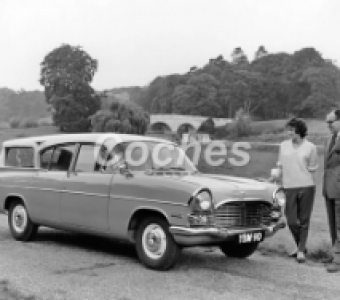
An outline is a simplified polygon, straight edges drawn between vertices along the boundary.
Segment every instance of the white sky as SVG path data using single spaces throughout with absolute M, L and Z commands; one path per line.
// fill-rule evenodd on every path
M 191 66 L 202 67 L 208 60 L 222 54 L 228 61 L 234 48 L 241 46 L 251 60 L 258 46 L 264 45 L 270 53 L 285 52 L 292 53 L 304 47 L 315 47 L 326 58 L 340 61 L 340 0 L 145 0 L 0 0 L 0 87 L 30 90 L 35 89 L 44 90 L 39 81 L 40 65 L 46 54 L 65 43 L 81 47 L 100 63 L 92 85 L 96 90 L 126 86 L 143 86 L 149 84 L 156 76 L 187 72 Z

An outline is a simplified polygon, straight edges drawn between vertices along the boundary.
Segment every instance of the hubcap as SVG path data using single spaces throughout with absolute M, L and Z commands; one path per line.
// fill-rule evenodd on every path
M 27 225 L 27 215 L 26 211 L 24 207 L 20 205 L 19 205 L 14 208 L 12 216 L 12 225 L 16 232 L 21 233 L 24 231 Z
M 143 248 L 145 252 L 150 258 L 155 259 L 159 259 L 164 253 L 166 249 L 167 243 L 166 239 L 166 235 L 163 229 L 159 225 L 155 224 L 149 224 L 145 229 L 143 233 L 142 241 L 143 245 Z

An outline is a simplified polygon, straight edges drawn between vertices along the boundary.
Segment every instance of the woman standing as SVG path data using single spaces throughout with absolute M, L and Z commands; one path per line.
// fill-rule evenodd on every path
M 296 244 L 296 248 L 289 256 L 297 258 L 298 262 L 305 262 L 306 245 L 315 195 L 316 172 L 318 167 L 318 158 L 317 149 L 315 145 L 306 139 L 307 129 L 305 122 L 300 119 L 292 118 L 286 125 L 290 139 L 283 141 L 280 145 L 278 166 L 279 165 L 281 169 L 281 177 L 282 185 L 286 193 L 286 205 L 285 212 L 289 228 Z

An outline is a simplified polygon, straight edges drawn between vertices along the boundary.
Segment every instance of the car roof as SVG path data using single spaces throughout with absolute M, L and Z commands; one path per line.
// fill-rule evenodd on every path
M 175 144 L 169 140 L 139 135 L 126 134 L 110 133 L 81 133 L 79 134 L 57 134 L 53 135 L 37 136 L 22 138 L 13 139 L 9 140 L 3 142 L 3 147 L 18 146 L 23 147 L 28 146 L 42 148 L 56 144 L 65 143 L 82 143 L 87 142 L 94 143 L 96 142 L 101 143 L 108 138 L 112 138 L 116 140 L 116 143 L 124 142 L 137 141 L 137 142 L 141 141 L 162 142 L 162 143 Z

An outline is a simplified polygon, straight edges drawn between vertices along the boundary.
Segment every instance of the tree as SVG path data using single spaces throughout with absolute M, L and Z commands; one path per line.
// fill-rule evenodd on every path
M 217 117 L 221 115 L 221 108 L 216 100 L 217 94 L 218 82 L 213 75 L 206 74 L 202 73 L 202 74 L 195 75 L 190 78 L 187 84 L 178 86 L 175 90 L 173 94 L 173 113 L 196 115 Z
M 232 63 L 238 65 L 245 65 L 249 63 L 249 61 L 246 55 L 242 49 L 241 47 L 238 47 L 234 49 L 231 56 L 232 56 Z
M 100 97 L 90 85 L 92 81 L 98 65 L 97 61 L 92 58 L 80 47 L 76 47 L 65 44 L 60 47 L 55 49 L 46 56 L 41 64 L 41 72 L 40 83 L 45 87 L 45 95 L 47 103 L 53 107 L 53 118 L 55 125 L 59 127 L 63 131 L 89 131 L 89 126 L 88 117 L 94 114 L 100 107 Z
M 264 46 L 260 46 L 256 52 L 255 55 L 255 60 L 256 60 L 263 57 L 267 55 L 268 53 Z
M 144 134 L 146 131 L 150 122 L 150 118 L 149 114 L 145 112 L 142 108 L 133 102 L 129 102 L 113 101 L 110 105 L 109 110 L 100 110 L 90 117 L 91 127 L 92 125 L 92 131 L 97 132 L 112 132 L 134 134 Z

